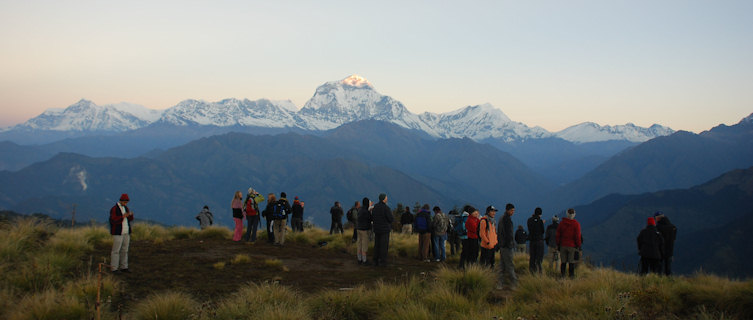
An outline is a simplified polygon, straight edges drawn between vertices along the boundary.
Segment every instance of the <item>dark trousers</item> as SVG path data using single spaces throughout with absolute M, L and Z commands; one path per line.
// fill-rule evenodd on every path
M 457 235 L 450 235 L 449 237 L 450 251 L 450 255 L 454 255 L 457 253 L 455 252 L 460 252 L 461 245 L 461 241 Z
M 273 219 L 269 218 L 266 219 L 267 239 L 267 240 L 269 243 L 273 243 L 274 241 L 274 234 L 272 226 Z
M 532 274 L 535 273 L 542 273 L 542 264 L 544 255 L 545 245 L 544 240 L 539 240 L 537 241 L 531 241 L 530 244 L 529 270 Z
M 344 232 L 342 222 L 340 221 L 332 221 L 330 231 L 329 233 L 332 234 L 335 232 L 338 232 L 342 234 Z
M 671 273 L 671 268 L 673 257 L 663 258 L 662 261 L 664 270 L 664 274 L 668 276 L 670 276 L 672 272 Z
M 387 233 L 375 234 L 374 256 L 373 260 L 374 260 L 375 265 L 387 265 L 387 259 L 389 244 L 390 232 Z
M 352 241 L 353 243 L 357 242 L 357 230 L 356 225 L 357 224 L 353 223 L 354 229 L 353 227 L 353 232 Z
M 303 230 L 303 218 L 301 217 L 292 217 L 291 222 L 291 227 L 292 231 L 297 232 L 295 231 L 302 232 Z
M 660 274 L 661 274 L 661 259 L 655 259 L 641 258 L 641 269 L 640 274 L 643 275 L 647 274 L 649 271 L 653 273 Z
M 481 247 L 480 250 L 480 259 L 479 263 L 482 265 L 490 267 L 493 269 L 495 264 L 495 250 Z
M 478 239 L 472 239 L 463 239 L 463 246 L 460 259 L 459 268 L 464 268 L 466 264 L 477 263 L 479 251 L 479 244 Z
M 252 241 L 252 242 L 257 240 L 257 231 L 260 220 L 259 219 L 259 215 L 255 215 L 251 216 L 247 216 L 247 230 L 245 236 L 244 234 L 244 238 L 248 241 Z

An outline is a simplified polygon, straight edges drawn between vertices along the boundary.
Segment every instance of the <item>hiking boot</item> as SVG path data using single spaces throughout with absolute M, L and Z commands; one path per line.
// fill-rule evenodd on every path
M 130 273 L 132 272 L 128 269 L 126 268 L 124 269 L 120 269 L 120 272 L 125 273 Z

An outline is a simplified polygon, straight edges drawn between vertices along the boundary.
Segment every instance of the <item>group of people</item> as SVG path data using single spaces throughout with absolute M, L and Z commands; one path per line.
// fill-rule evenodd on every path
M 642 230 L 637 238 L 637 243 L 640 257 L 640 274 L 644 275 L 648 273 L 664 274 L 670 277 L 673 257 L 673 249 L 676 236 L 677 228 L 670 222 L 669 218 L 664 216 L 663 212 L 659 211 L 652 217 L 648 217 L 646 227 Z
M 303 232 L 303 222 L 304 202 L 295 196 L 292 206 L 290 203 L 285 192 L 281 192 L 279 199 L 273 193 L 269 193 L 266 198 L 267 204 L 263 211 L 259 209 L 259 204 L 265 201 L 265 197 L 252 188 L 249 188 L 245 199 L 240 191 L 235 192 L 231 205 L 235 226 L 232 240 L 238 242 L 243 240 L 253 242 L 257 241 L 257 231 L 263 217 L 266 221 L 267 241 L 275 245 L 282 246 L 284 244 L 288 221 L 289 220 L 293 232 Z M 247 229 L 245 235 L 243 233 L 243 221 L 244 217 L 247 221 Z

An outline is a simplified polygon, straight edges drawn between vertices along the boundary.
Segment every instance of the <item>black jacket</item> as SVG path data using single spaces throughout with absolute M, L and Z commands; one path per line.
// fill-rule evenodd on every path
M 646 228 L 641 231 L 637 239 L 638 248 L 640 256 L 645 259 L 662 259 L 664 247 L 663 243 L 663 239 L 661 235 L 658 231 L 655 226 L 649 224 Z
M 506 214 L 503 214 L 498 223 L 499 229 L 497 234 L 498 240 L 498 245 L 502 248 L 514 248 L 515 246 L 513 235 L 513 223 L 510 216 Z
M 362 206 L 359 210 L 357 216 L 357 230 L 371 230 L 372 228 L 372 216 L 370 211 L 369 211 L 367 206 Z
M 554 222 L 548 226 L 547 227 L 545 234 L 545 241 L 548 247 L 555 248 L 557 247 L 556 238 L 556 231 L 559 224 L 558 222 Z
M 517 231 L 515 233 L 515 242 L 517 242 L 519 244 L 523 244 L 528 240 L 528 236 L 527 232 L 523 229 L 517 229 Z
M 333 222 L 341 222 L 343 217 L 344 213 L 341 207 L 333 206 L 330 210 L 331 217 Z
M 373 227 L 375 234 L 380 234 L 389 233 L 392 229 L 393 216 L 390 208 L 384 203 L 380 201 L 374 206 L 372 210 Z
M 528 237 L 529 241 L 533 242 L 543 240 L 545 232 L 544 224 L 539 215 L 534 215 L 527 220 L 528 233 Z
M 294 202 L 294 203 L 291 210 L 292 210 L 292 217 L 295 218 L 302 218 L 304 209 L 303 206 L 300 205 L 300 203 Z
M 663 217 L 658 221 L 657 229 L 662 236 L 664 243 L 664 257 L 673 257 L 673 252 L 674 243 L 676 236 L 677 228 L 671 223 L 667 217 Z
M 401 225 L 412 224 L 413 224 L 414 220 L 414 216 L 409 212 L 404 212 L 402 213 L 400 221 Z

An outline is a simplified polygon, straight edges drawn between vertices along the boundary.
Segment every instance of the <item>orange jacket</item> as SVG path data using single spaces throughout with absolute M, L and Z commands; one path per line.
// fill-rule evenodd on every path
M 478 227 L 481 241 L 481 247 L 488 249 L 494 249 L 498 242 L 495 224 L 494 224 L 492 219 L 487 216 L 482 217 Z

